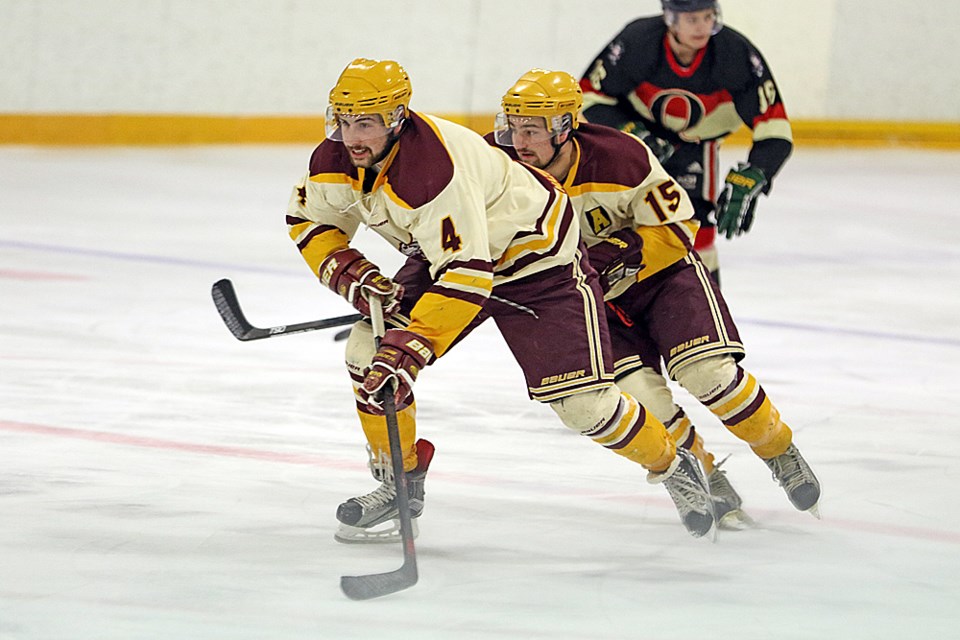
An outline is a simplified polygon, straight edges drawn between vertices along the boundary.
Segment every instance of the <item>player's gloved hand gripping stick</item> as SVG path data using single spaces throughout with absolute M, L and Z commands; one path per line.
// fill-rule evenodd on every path
M 395 401 L 397 376 L 388 375 L 379 390 L 382 395 L 379 399 L 386 419 L 391 461 L 395 481 L 401 540 L 404 551 L 404 563 L 399 569 L 384 573 L 341 577 L 341 589 L 350 599 L 363 600 L 378 597 L 408 588 L 416 584 L 418 577 L 406 474 L 404 469 Z M 368 299 L 376 347 L 379 352 L 385 331 L 382 302 L 379 296 L 370 295 Z

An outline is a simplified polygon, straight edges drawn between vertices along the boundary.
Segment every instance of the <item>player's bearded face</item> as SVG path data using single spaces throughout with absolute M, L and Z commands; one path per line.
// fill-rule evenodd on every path
M 368 169 L 381 160 L 385 154 L 389 143 L 390 130 L 383 122 L 382 117 L 375 115 L 360 115 L 358 116 L 340 116 L 339 121 L 340 132 L 351 162 L 355 166 Z
M 540 117 L 520 117 L 510 116 L 509 121 L 510 131 L 514 148 L 520 160 L 535 167 L 542 169 L 546 167 L 554 156 L 555 150 L 552 142 L 553 134 L 547 129 L 545 119 Z

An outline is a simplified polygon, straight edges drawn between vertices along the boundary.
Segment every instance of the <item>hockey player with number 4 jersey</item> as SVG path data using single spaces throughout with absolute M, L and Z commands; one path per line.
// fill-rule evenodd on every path
M 593 61 L 580 81 L 584 94 L 584 118 L 590 122 L 611 126 L 635 134 L 647 143 L 667 170 L 690 194 L 701 227 L 694 245 L 719 283 L 719 267 L 715 239 L 718 232 L 729 239 L 748 231 L 753 223 L 758 196 L 769 193 L 774 178 L 792 152 L 792 132 L 780 93 L 769 67 L 758 49 L 745 36 L 722 23 L 719 3 L 714 0 L 663 0 L 664 15 L 637 19 L 626 26 Z M 752 130 L 753 141 L 747 160 L 729 171 L 723 184 L 719 182 L 719 149 L 722 140 L 745 124 Z
M 720 525 L 738 529 L 750 520 L 741 512 L 741 500 L 684 413 L 674 401 L 660 368 L 661 357 L 670 376 L 697 398 L 764 461 L 797 509 L 817 514 L 820 484 L 793 442 L 792 432 L 755 378 L 738 364 L 745 352 L 724 299 L 692 245 L 697 226 L 689 197 L 637 137 L 604 126 L 577 122 L 584 99 L 578 82 L 569 73 L 534 69 L 523 75 L 504 95 L 494 132 L 486 138 L 516 159 L 547 171 L 563 185 L 580 216 L 581 231 L 606 297 L 617 384 L 656 414 L 666 425 L 677 444 L 694 452 L 704 465 Z
M 706 483 L 693 456 L 677 448 L 661 422 L 613 383 L 613 367 L 598 275 L 585 259 L 576 216 L 568 198 L 549 174 L 514 162 L 467 128 L 408 108 L 413 85 L 397 62 L 359 59 L 348 65 L 331 91 L 327 119 L 327 138 L 313 152 L 308 173 L 292 193 L 287 215 L 289 235 L 318 279 L 369 316 L 371 295 L 381 299 L 390 327 L 375 348 L 370 324 L 363 320 L 354 326 L 346 347 L 347 366 L 354 385 L 357 409 L 370 452 L 371 469 L 381 485 L 371 493 L 347 500 L 338 508 L 338 540 L 346 542 L 395 541 L 397 502 L 381 393 L 394 387 L 401 446 L 410 495 L 411 517 L 419 517 L 423 508 L 425 475 L 434 450 L 429 442 L 417 439 L 412 387 L 420 371 L 440 358 L 484 320 L 492 317 L 524 373 L 530 397 L 551 406 L 566 426 L 643 467 L 672 493 L 682 491 L 691 496 L 680 513 L 689 532 L 698 537 L 713 531 L 713 507 L 706 495 Z M 360 224 L 368 226 L 409 258 L 392 280 L 350 244 Z

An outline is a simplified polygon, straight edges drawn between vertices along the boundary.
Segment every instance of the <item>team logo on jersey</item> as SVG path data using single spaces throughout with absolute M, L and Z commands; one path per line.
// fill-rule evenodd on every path
M 602 209 L 604 208 L 598 206 L 586 212 L 585 217 L 589 224 L 594 235 L 598 235 L 612 225 L 612 218 Z
M 611 43 L 608 47 L 606 55 L 607 60 L 614 66 L 618 63 L 623 54 L 624 50 L 623 44 L 618 40 Z
M 400 242 L 398 246 L 399 251 L 404 255 L 408 257 L 412 257 L 416 256 L 421 257 L 425 257 L 417 240 L 414 240 L 409 243 Z
M 706 113 L 706 109 L 703 103 L 697 95 L 691 92 L 680 89 L 668 89 L 655 93 L 650 102 L 650 107 L 655 119 L 667 128 L 679 134 L 681 138 L 690 141 L 699 141 L 683 135 L 686 130 L 696 127 L 703 119 Z
M 754 74 L 759 78 L 763 77 L 765 70 L 763 63 L 761 59 L 755 52 L 751 52 L 749 57 L 751 65 L 753 69 Z

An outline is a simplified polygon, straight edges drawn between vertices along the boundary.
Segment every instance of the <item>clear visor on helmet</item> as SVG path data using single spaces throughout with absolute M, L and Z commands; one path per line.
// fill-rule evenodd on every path
M 343 142 L 346 138 L 348 143 L 361 142 L 382 137 L 391 132 L 403 122 L 404 116 L 404 110 L 402 106 L 397 106 L 387 123 L 386 113 L 366 113 L 350 114 L 338 113 L 333 105 L 327 107 L 325 119 L 326 138 L 334 141 Z
M 570 129 L 572 124 L 568 114 L 549 117 L 550 125 L 548 129 L 546 117 L 530 116 L 508 115 L 502 112 L 496 115 L 494 134 L 495 141 L 502 146 L 523 146 L 527 144 L 543 142 Z

